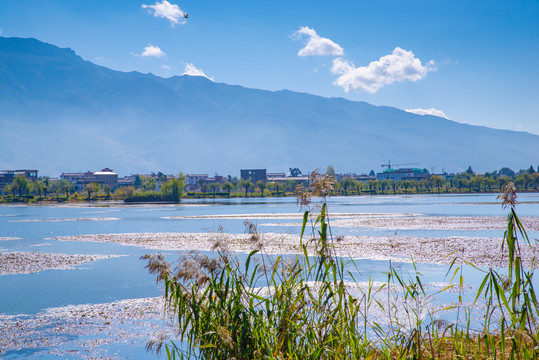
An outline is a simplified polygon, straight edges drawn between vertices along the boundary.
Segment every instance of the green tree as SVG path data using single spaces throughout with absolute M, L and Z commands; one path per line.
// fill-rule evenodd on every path
M 274 196 L 277 196 L 281 194 L 284 189 L 284 185 L 282 183 L 278 182 L 271 182 L 267 185 L 270 190 L 271 191 L 272 191 Z
M 483 177 L 481 176 L 479 176 L 475 175 L 477 176 L 472 176 L 470 179 L 471 187 L 475 188 L 477 192 L 481 192 L 481 187 L 483 183 Z
M 216 192 L 220 187 L 221 186 L 217 183 L 210 183 L 209 186 L 210 190 L 212 190 L 213 196 L 214 199 L 215 197 Z
M 332 179 L 336 180 L 336 175 L 334 167 L 332 165 L 328 165 L 326 172 L 326 174 L 330 176 Z
M 111 197 L 111 190 L 110 186 L 106 185 L 105 184 L 103 189 L 106 195 L 107 199 L 110 199 Z
M 463 178 L 463 186 L 467 188 L 468 190 L 468 192 L 472 192 L 473 183 L 472 183 L 471 179 L 465 178 Z
M 492 187 L 495 183 L 495 181 L 494 179 L 490 177 L 486 177 L 485 179 L 484 177 L 483 183 L 486 189 L 487 187 L 488 189 L 489 190 L 487 191 L 492 192 Z
M 50 181 L 49 177 L 45 177 L 43 181 L 44 186 L 43 187 L 44 195 L 46 199 L 47 196 L 48 191 L 50 191 L 51 187 Z
M 57 198 L 61 195 L 65 194 L 67 199 L 68 197 L 69 199 L 69 193 L 70 189 L 72 186 L 67 180 L 63 179 L 54 183 L 54 191 L 57 197 Z
M 347 195 L 347 189 L 348 189 L 354 185 L 353 182 L 353 180 L 348 177 L 346 177 L 341 180 L 340 182 L 340 186 L 344 191 L 344 195 Z
M 88 195 L 88 200 L 90 200 L 93 193 L 97 193 L 101 191 L 101 187 L 96 183 L 90 183 L 85 187 L 84 191 L 86 191 Z
M 356 180 L 354 180 L 354 186 L 355 186 L 357 190 L 357 194 L 360 195 L 361 193 L 361 189 L 363 185 L 364 184 L 360 181 Z
M 377 185 L 378 181 L 376 180 L 369 180 L 367 184 L 368 184 L 369 190 L 371 194 L 375 194 L 376 192 Z
M 231 190 L 235 190 L 236 187 L 235 186 L 232 182 L 228 181 L 223 185 L 223 189 L 225 189 L 226 190 L 228 194 L 228 198 L 230 198 L 230 194 Z
M 283 191 L 288 191 L 292 192 L 294 191 L 297 184 L 297 182 L 292 180 L 285 180 L 284 184 L 282 184 L 283 186 Z
M 13 188 L 18 194 L 19 198 L 21 197 L 23 193 L 29 194 L 28 193 L 28 192 L 30 188 L 30 181 L 23 175 L 16 175 L 12 183 L 12 190 Z
M 424 180 L 415 180 L 414 182 L 414 186 L 416 190 L 416 194 L 419 194 L 420 190 L 420 187 L 421 189 L 423 183 L 421 182 Z
M 12 186 L 9 184 L 8 184 L 4 186 L 3 190 L 4 194 L 9 194 L 10 192 L 12 196 L 14 196 L 16 191 L 16 189 Z
M 39 180 L 40 181 L 36 181 L 34 185 L 34 190 L 37 194 L 38 196 L 42 197 L 44 192 L 44 189 L 45 185 L 43 181 Z
M 505 186 L 505 185 L 509 183 L 510 179 L 509 177 L 505 176 L 499 176 L 496 180 L 496 184 L 499 188 L 500 193 Z
M 384 194 L 385 189 L 389 188 L 388 187 L 388 180 L 384 179 L 384 180 L 379 181 L 379 186 L 381 190 L 381 193 Z
M 138 173 L 135 178 L 134 185 L 135 189 L 139 189 L 143 186 L 142 185 L 143 182 L 141 177 Z
M 152 176 L 146 176 L 142 181 L 142 189 L 146 191 L 154 191 L 156 188 L 156 181 L 154 177 Z
M 440 189 L 443 183 L 444 183 L 444 179 L 441 176 L 433 175 L 432 178 L 433 185 L 437 187 L 438 193 L 440 193 Z
M 170 201 L 179 202 L 183 196 L 185 185 L 185 175 L 181 172 L 178 177 L 170 180 L 163 184 L 160 189 L 163 199 Z
M 509 168 L 507 167 L 503 167 L 498 171 L 498 175 L 500 176 L 504 176 L 511 177 L 515 175 L 515 172 Z
M 534 189 L 537 190 L 538 190 L 539 182 L 539 172 L 535 172 L 537 173 L 532 174 L 532 181 L 534 185 Z
M 248 189 L 254 186 L 252 182 L 248 179 L 243 179 L 239 181 L 239 186 L 244 189 L 245 193 L 245 197 L 248 197 Z
M 124 187 L 121 187 L 116 190 L 113 195 L 113 198 L 117 200 L 124 200 L 130 197 L 134 194 L 136 190 L 135 190 L 134 186 L 128 186 Z
M 289 168 L 290 176 L 292 177 L 296 177 L 301 176 L 302 173 L 299 168 Z
M 411 180 L 400 180 L 398 185 L 402 188 L 404 189 L 405 194 L 407 194 L 408 188 L 409 188 L 413 186 L 413 181 Z
M 472 170 L 471 166 L 469 166 L 465 173 L 470 175 L 474 175 L 474 171 Z
M 393 179 L 389 179 L 388 181 L 387 179 L 388 184 L 388 188 L 392 188 L 393 189 L 393 193 L 395 196 L 396 192 L 397 182 L 394 180 Z
M 458 188 L 459 192 L 462 192 L 462 187 L 464 186 L 465 182 L 465 178 L 461 177 L 457 175 L 454 179 L 453 181 L 454 185 Z
M 264 197 L 264 191 L 266 187 L 267 186 L 265 181 L 261 180 L 259 180 L 258 182 L 257 180 L 256 186 L 260 189 L 261 195 L 261 197 Z
M 158 181 L 163 182 L 165 182 L 167 180 L 167 176 L 161 172 L 159 171 L 157 175 L 157 177 Z

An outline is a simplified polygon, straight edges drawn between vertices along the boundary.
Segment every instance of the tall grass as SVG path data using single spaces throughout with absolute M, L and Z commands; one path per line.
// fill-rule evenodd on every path
M 471 307 L 465 309 L 462 298 L 464 290 L 462 268 L 453 261 L 448 270 L 458 282 L 439 291 L 443 292 L 458 285 L 458 301 L 455 305 L 436 310 L 428 305 L 437 294 L 427 293 L 412 258 L 414 271 L 406 278 L 389 263 L 386 282 L 380 286 L 369 280 L 367 286 L 361 286 L 350 270 L 357 265 L 352 261 L 337 257 L 335 249 L 340 238 L 332 236 L 325 197 L 332 191 L 332 179 L 313 172 L 310 186 L 297 188 L 298 200 L 302 205 L 310 205 L 314 196 L 322 199 L 316 217 L 311 217 L 311 208 L 304 213 L 300 239 L 301 254 L 290 256 L 270 256 L 265 253 L 261 235 L 252 223 L 246 224 L 254 248 L 243 262 L 219 243 L 215 244 L 216 255 L 211 257 L 195 252 L 183 254 L 176 269 L 160 255 L 145 255 L 148 270 L 164 284 L 167 312 L 173 319 L 178 331 L 177 342 L 151 341 L 146 348 L 160 351 L 164 345 L 168 359 L 537 359 L 539 354 L 537 324 L 538 306 L 532 282 L 533 266 L 528 270 L 523 269 L 520 253 L 520 237 L 530 242 L 514 209 L 516 193 L 508 186 L 504 195 L 504 205 L 511 206 L 503 244 L 509 251 L 507 274 L 490 269 L 477 290 L 474 305 L 479 301 L 485 302 L 484 326 L 481 331 L 471 331 Z M 458 312 L 455 322 L 442 321 L 438 314 L 447 311 Z

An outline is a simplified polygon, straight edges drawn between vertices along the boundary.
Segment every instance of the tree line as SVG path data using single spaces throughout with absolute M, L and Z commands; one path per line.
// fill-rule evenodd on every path
M 52 181 L 46 177 L 40 178 L 33 183 L 23 175 L 16 175 L 12 183 L 4 187 L 4 200 L 26 200 L 37 197 L 41 200 L 47 199 L 60 201 L 71 200 L 123 200 L 127 202 L 167 201 L 178 202 L 183 197 L 195 198 L 287 196 L 293 194 L 298 182 L 293 180 L 281 182 L 252 181 L 229 176 L 228 181 L 223 183 L 199 181 L 199 191 L 185 193 L 185 175 L 181 173 L 176 177 L 169 179 L 160 172 L 156 178 L 152 176 L 136 176 L 133 186 L 121 187 L 113 191 L 109 186 L 92 183 L 88 184 L 77 192 L 74 184 L 66 180 Z M 498 192 L 509 182 L 513 182 L 518 191 L 539 191 L 539 173 L 531 166 L 526 170 L 514 171 L 505 167 L 497 171 L 477 174 L 469 167 L 467 171 L 452 176 L 428 175 L 422 179 L 384 180 L 372 179 L 364 183 L 345 175 L 339 182 L 332 166 L 325 172 L 335 180 L 335 185 L 331 195 L 396 194 Z

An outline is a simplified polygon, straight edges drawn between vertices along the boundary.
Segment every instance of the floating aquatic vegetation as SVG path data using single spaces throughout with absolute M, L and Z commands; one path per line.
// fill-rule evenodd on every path
M 122 255 L 92 255 L 70 254 L 47 253 L 39 252 L 0 252 L 0 275 L 23 274 L 36 273 L 45 270 L 56 269 L 71 269 L 75 266 L 85 263 L 110 258 L 119 257 Z

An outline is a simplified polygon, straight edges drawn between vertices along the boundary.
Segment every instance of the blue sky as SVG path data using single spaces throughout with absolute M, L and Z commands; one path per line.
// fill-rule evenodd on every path
M 539 1 L 533 1 L 363 1 L 282 1 L 144 0 L 140 1 L 126 0 L 0 0 L 0 29 L 2 36 L 31 37 L 63 47 L 70 47 L 85 59 L 116 70 L 149 72 L 162 76 L 202 73 L 218 82 L 271 90 L 285 89 L 397 107 L 403 109 L 434 109 L 455 121 L 498 128 L 539 133 Z

